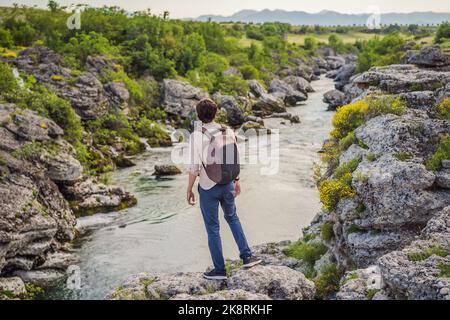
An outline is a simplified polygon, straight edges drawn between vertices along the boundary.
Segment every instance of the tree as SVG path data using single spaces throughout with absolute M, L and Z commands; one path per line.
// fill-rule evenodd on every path
M 450 39 L 450 23 L 444 23 L 440 25 L 437 31 L 435 38 L 435 43 L 442 43 L 444 39 Z
M 2 28 L 0 28 L 0 47 L 11 48 L 13 47 L 14 43 L 14 41 L 10 31 Z
M 306 37 L 304 41 L 304 46 L 305 50 L 314 51 L 317 49 L 317 42 L 315 38 L 310 37 Z
M 47 6 L 50 10 L 52 13 L 56 12 L 59 8 L 60 7 L 58 2 L 54 0 L 49 0 Z

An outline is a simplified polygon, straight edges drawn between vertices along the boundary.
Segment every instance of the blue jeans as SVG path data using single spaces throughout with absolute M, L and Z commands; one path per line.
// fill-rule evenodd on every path
M 200 205 L 202 213 L 208 236 L 208 245 L 216 272 L 225 272 L 225 264 L 223 256 L 218 213 L 219 202 L 223 210 L 225 219 L 229 225 L 240 252 L 240 258 L 242 259 L 251 257 L 252 254 L 243 231 L 241 224 L 236 212 L 234 186 L 234 182 L 224 185 L 217 185 L 209 190 L 204 190 L 199 185 Z

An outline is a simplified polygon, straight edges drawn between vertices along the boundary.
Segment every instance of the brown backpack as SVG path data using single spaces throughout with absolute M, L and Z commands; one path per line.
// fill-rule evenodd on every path
M 206 164 L 203 162 L 203 166 L 208 177 L 214 182 L 221 185 L 230 183 L 238 177 L 240 172 L 240 167 L 238 150 L 235 138 L 229 134 L 226 127 L 223 126 L 215 132 L 211 133 L 206 128 L 202 127 L 202 133 L 206 135 L 209 139 L 208 151 L 207 155 Z

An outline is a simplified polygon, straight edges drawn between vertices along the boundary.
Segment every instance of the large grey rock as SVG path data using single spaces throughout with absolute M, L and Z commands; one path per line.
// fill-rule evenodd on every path
M 37 112 L 27 109 L 24 110 L 17 107 L 13 104 L 0 104 L 0 123 L 7 129 L 18 137 L 30 141 L 50 141 L 63 135 L 64 131 L 54 122 L 37 114 Z
M 204 279 L 201 273 L 177 273 L 175 274 L 164 274 L 156 275 L 142 274 L 134 275 L 125 280 L 123 284 L 113 292 L 107 296 L 107 299 L 120 300 L 140 300 L 144 299 L 151 300 L 166 300 L 181 294 L 194 295 L 203 295 L 221 290 L 225 288 L 224 283 L 220 281 L 212 281 Z
M 354 173 L 353 184 L 366 209 L 360 220 L 360 225 L 378 228 L 396 228 L 417 225 L 423 225 L 437 212 L 447 205 L 450 200 L 450 195 L 446 192 L 435 192 L 430 189 L 435 180 L 434 174 L 426 170 L 422 164 L 400 161 L 386 154 L 373 162 L 363 161 Z
M 126 108 L 129 97 L 128 90 L 125 88 L 123 83 L 112 83 L 104 86 L 99 79 L 108 71 L 116 72 L 116 62 L 104 56 L 91 56 L 87 58 L 86 67 L 87 72 L 74 76 L 72 70 L 66 67 L 63 57 L 49 49 L 45 47 L 32 47 L 20 52 L 17 58 L 13 62 L 19 70 L 34 76 L 37 81 L 52 89 L 58 96 L 69 101 L 79 116 L 86 120 L 93 119 L 106 115 L 109 111 Z
M 345 94 L 342 92 L 338 90 L 331 90 L 327 92 L 324 95 L 323 101 L 329 105 L 329 109 L 331 110 L 335 110 L 339 107 L 345 104 Z
M 337 300 L 367 300 L 370 298 L 369 294 L 372 290 L 374 292 L 382 289 L 382 280 L 380 271 L 378 267 L 374 265 L 369 267 L 365 269 L 360 269 L 349 272 L 346 275 L 343 279 L 343 284 L 340 288 L 336 296 Z
M 218 105 L 220 109 L 225 110 L 228 124 L 233 127 L 241 125 L 245 122 L 244 112 L 243 111 L 239 106 L 237 100 L 232 96 L 218 96 L 215 101 L 218 101 Z
M 169 300 L 204 300 L 208 301 L 215 300 L 272 300 L 267 295 L 249 292 L 242 290 L 226 290 L 220 291 L 214 293 L 202 295 L 197 295 L 181 294 L 177 295 Z
M 249 80 L 248 83 L 250 90 L 251 93 L 257 98 L 258 98 L 264 95 L 265 94 L 267 94 L 267 91 L 261 84 L 258 80 Z
M 441 51 L 439 44 L 434 46 L 429 46 L 425 47 L 418 51 L 409 51 L 404 59 L 403 58 L 403 63 L 419 65 L 420 67 L 433 68 L 441 68 L 446 67 L 450 65 L 450 57 Z
M 182 173 L 182 172 L 177 166 L 173 165 L 155 165 L 155 170 L 154 175 L 159 176 L 169 176 L 178 175 Z
M 344 57 L 338 56 L 334 56 L 333 55 L 325 57 L 326 62 L 327 61 L 329 68 L 329 69 L 334 70 L 338 69 L 345 65 L 346 61 Z
M 391 66 L 379 67 L 374 67 L 362 74 L 357 76 L 353 79 L 353 83 L 357 84 L 359 87 L 367 89 L 371 86 L 375 86 L 379 89 L 385 92 L 395 94 L 414 91 L 433 91 L 437 89 L 442 88 L 450 81 L 450 72 L 444 72 L 440 71 L 419 69 L 418 67 L 411 65 L 389 65 Z
M 286 107 L 284 103 L 281 99 L 274 96 L 270 94 L 263 94 L 254 104 L 252 107 L 252 110 L 258 112 L 260 115 L 265 116 L 275 113 L 282 113 L 286 112 Z
M 443 267 L 450 264 L 449 248 L 450 246 L 450 207 L 446 207 L 441 213 L 434 218 L 430 220 L 422 235 L 424 239 L 415 241 L 410 245 L 401 251 L 394 251 L 380 258 L 377 263 L 380 268 L 383 280 L 386 285 L 386 290 L 393 296 L 398 299 L 409 299 L 413 300 L 424 299 L 428 300 L 443 299 L 447 300 L 450 299 L 450 279 L 442 274 Z M 430 250 L 430 248 L 442 248 L 439 250 Z
M 36 286 L 43 288 L 52 288 L 60 282 L 67 278 L 66 273 L 62 271 L 51 269 L 44 269 L 42 270 L 37 270 L 25 271 L 21 270 L 13 272 L 14 275 L 21 278 L 24 282 L 33 284 Z
M 365 124 L 355 130 L 356 137 L 369 147 L 370 151 L 376 154 L 395 154 L 399 152 L 407 152 L 416 157 L 424 158 L 434 151 L 434 146 L 441 135 L 450 132 L 450 123 L 444 120 L 440 120 L 418 117 L 414 114 L 408 114 L 401 116 L 389 114 L 371 119 Z
M 290 85 L 293 89 L 297 90 L 305 94 L 306 95 L 309 93 L 314 92 L 314 90 L 310 83 L 305 79 L 301 77 L 297 76 L 289 76 L 285 78 L 284 77 L 283 81 Z
M 273 299 L 296 300 L 304 300 L 313 299 L 315 294 L 315 285 L 301 273 L 287 267 L 281 266 L 257 266 L 247 270 L 242 269 L 237 271 L 228 279 L 228 285 L 229 289 L 240 289 L 251 292 L 265 294 Z
M 19 296 L 22 294 L 26 293 L 25 285 L 21 278 L 17 277 L 10 277 L 6 278 L 0 278 L 0 296 L 2 292 L 8 292 L 13 295 L 15 296 Z
M 400 96 L 401 99 L 406 102 L 407 108 L 418 109 L 429 111 L 432 109 L 436 102 L 436 98 L 433 91 L 417 91 L 413 92 L 402 93 Z
M 297 105 L 297 103 L 307 100 L 307 97 L 305 93 L 301 92 L 282 80 L 276 79 L 270 81 L 269 88 L 269 93 L 283 100 L 287 106 L 291 106 L 292 107 Z
M 62 190 L 66 198 L 70 200 L 72 210 L 78 215 L 89 215 L 100 212 L 106 212 L 124 209 L 136 205 L 136 198 L 126 191 L 123 187 L 99 183 L 90 178 L 77 182 L 74 184 L 65 186 Z
M 348 63 L 350 64 L 346 64 L 339 69 L 334 78 L 336 84 L 335 86 L 337 90 L 343 90 L 345 85 L 349 83 L 351 78 L 355 75 L 356 71 L 356 63 Z
M 193 117 L 195 114 L 195 108 L 198 102 L 201 100 L 209 97 L 208 93 L 200 89 L 193 86 L 186 82 L 177 80 L 165 79 L 162 85 L 163 94 L 162 101 L 162 106 L 166 112 L 172 115 L 177 115 L 183 118 Z
M 436 173 L 436 183 L 439 187 L 447 189 L 450 189 L 450 169 L 444 169 Z

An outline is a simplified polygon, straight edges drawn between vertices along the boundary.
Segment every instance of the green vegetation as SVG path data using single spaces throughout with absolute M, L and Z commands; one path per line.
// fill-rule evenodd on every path
M 366 155 L 366 159 L 370 162 L 372 162 L 376 161 L 378 157 L 374 153 L 370 153 Z
M 34 300 L 38 298 L 42 295 L 44 294 L 44 290 L 41 288 L 30 283 L 26 283 L 25 286 L 25 293 L 19 294 L 21 295 L 16 296 L 13 292 L 5 290 L 4 291 L 0 291 L 0 300 L 12 300 L 16 299 L 25 300 Z
M 14 91 L 18 88 L 18 84 L 12 72 L 12 70 L 10 66 L 0 61 L 0 92 L 9 92 Z
M 407 161 L 412 159 L 413 157 L 414 156 L 410 153 L 405 151 L 402 151 L 395 154 L 394 153 L 394 157 L 400 161 Z
M 450 98 L 445 98 L 437 107 L 437 112 L 440 118 L 444 119 L 445 120 L 450 120 Z
M 382 38 L 376 37 L 367 41 L 359 42 L 360 52 L 358 56 L 358 64 L 357 68 L 358 72 L 363 72 L 368 70 L 374 66 L 383 66 L 391 64 L 398 64 L 403 54 L 399 49 L 403 45 L 406 43 L 405 38 L 399 34 L 392 34 Z
M 450 39 L 450 23 L 447 22 L 440 25 L 436 33 L 435 40 L 435 42 L 440 44 L 444 42 L 449 39 Z
M 354 224 L 350 225 L 347 229 L 346 228 L 347 234 L 358 233 L 362 233 L 366 232 L 365 230 L 361 228 Z
M 310 243 L 308 242 L 300 241 L 290 245 L 285 251 L 286 255 L 287 255 L 296 259 L 305 261 L 310 267 L 314 267 L 315 262 L 320 259 L 321 256 L 326 253 L 326 248 L 323 244 L 315 242 Z
M 357 272 L 354 271 L 352 272 L 348 275 L 341 281 L 340 286 L 342 286 L 350 281 L 358 279 L 359 277 L 357 273 Z
M 357 102 L 343 106 L 337 110 L 332 122 L 334 127 L 331 136 L 337 139 L 342 139 L 344 138 L 358 127 L 365 123 L 369 119 L 384 114 L 393 114 L 400 115 L 404 113 L 406 109 L 405 103 L 401 101 L 399 97 L 388 95 L 384 95 L 382 96 L 372 96 Z
M 411 261 L 416 262 L 423 261 L 427 259 L 433 255 L 438 255 L 436 256 L 444 257 L 449 256 L 450 252 L 449 248 L 447 248 L 437 245 L 433 245 L 428 248 L 424 249 L 424 250 L 411 253 L 408 254 L 408 259 Z
M 440 271 L 439 276 L 443 278 L 450 278 L 450 264 L 442 262 L 438 264 L 438 268 Z
M 333 223 L 331 222 L 326 222 L 322 224 L 320 228 L 321 232 L 321 236 L 323 240 L 327 241 L 331 241 L 335 236 L 333 229 Z
M 335 209 L 340 200 L 347 198 L 351 198 L 356 196 L 356 191 L 352 187 L 352 173 L 355 171 L 359 164 L 359 159 L 353 159 L 337 167 L 334 172 L 332 180 L 325 180 L 320 183 L 319 187 L 320 199 L 323 204 L 325 209 L 330 210 Z
M 444 135 L 440 140 L 433 155 L 426 161 L 425 165 L 428 170 L 437 171 L 441 168 L 442 164 L 442 160 L 446 160 L 450 159 L 450 135 Z
M 161 125 L 154 121 L 150 120 L 143 116 L 135 125 L 135 131 L 139 136 L 147 138 L 148 144 L 152 147 L 156 147 L 171 146 L 172 144 L 171 138 Z
M 325 299 L 331 294 L 338 291 L 340 286 L 340 280 L 342 272 L 336 264 L 332 263 L 323 265 L 318 276 L 314 280 L 316 287 L 316 296 L 320 299 Z
M 377 293 L 381 290 L 379 289 L 370 289 L 366 291 L 368 292 L 367 293 L 366 296 L 367 300 L 372 300 L 376 293 Z

